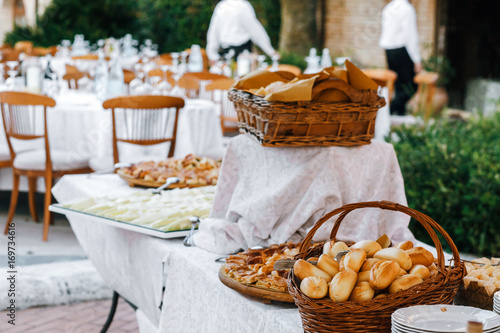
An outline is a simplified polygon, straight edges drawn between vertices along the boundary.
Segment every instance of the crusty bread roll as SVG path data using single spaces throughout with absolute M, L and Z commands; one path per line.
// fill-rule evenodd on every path
M 391 246 L 391 241 L 387 235 L 385 234 L 378 238 L 376 242 L 380 244 L 382 248 L 387 248 Z
M 357 278 L 357 274 L 353 270 L 347 269 L 338 273 L 331 281 L 329 285 L 329 295 L 332 300 L 338 302 L 347 301 L 353 289 L 356 284 Z
M 352 301 L 365 301 L 373 299 L 375 292 L 370 286 L 369 282 L 358 282 L 353 289 L 350 295 L 349 300 Z
M 328 292 L 328 285 L 326 281 L 322 278 L 314 276 L 309 276 L 302 280 L 300 284 L 300 290 L 307 296 L 314 299 L 318 299 L 322 298 L 326 296 Z
M 389 295 L 385 293 L 381 293 L 379 294 L 372 299 L 377 299 L 384 298 L 388 296 Z
M 431 278 L 435 277 L 438 273 L 439 272 L 435 263 L 432 264 L 426 267 L 429 269 L 430 273 L 430 278 Z
M 322 254 L 319 258 L 317 265 L 317 267 L 329 274 L 329 275 L 333 277 L 334 276 L 339 272 L 339 263 L 326 254 Z
M 335 256 L 341 251 L 345 251 L 349 250 L 349 247 L 343 242 L 336 242 L 332 241 L 326 242 L 324 245 L 323 249 L 323 253 L 328 255 L 335 260 Z
M 357 283 L 364 282 L 369 282 L 370 274 L 371 274 L 370 270 L 366 270 L 368 271 L 363 271 L 358 273 L 358 278 Z
M 403 250 L 407 250 L 413 248 L 414 246 L 413 242 L 409 241 L 404 241 L 395 245 L 395 247 L 399 248 Z
M 330 275 L 319 268 L 308 262 L 302 259 L 300 259 L 295 262 L 294 267 L 294 274 L 301 280 L 305 279 L 306 277 L 313 276 L 320 277 L 324 279 L 328 282 L 332 280 L 332 278 Z
M 400 270 L 398 274 L 398 276 L 400 276 L 408 274 L 409 273 L 405 270 L 401 268 L 400 269 Z
M 406 250 L 412 261 L 413 265 L 417 265 L 420 264 L 425 266 L 429 266 L 430 265 L 434 262 L 434 258 L 431 252 L 430 252 L 422 247 L 416 247 Z
M 378 251 L 382 249 L 381 245 L 375 241 L 367 240 L 363 240 L 365 241 L 360 241 L 351 246 L 351 249 L 363 249 L 366 253 L 367 258 L 371 258 Z
M 372 288 L 376 290 L 380 290 L 384 289 L 388 286 L 395 280 L 397 276 L 400 271 L 400 267 L 397 262 L 391 260 L 389 261 L 379 261 L 373 265 L 370 271 L 370 276 L 369 281 Z
M 409 289 L 410 288 L 423 282 L 423 280 L 421 277 L 414 275 L 408 274 L 399 277 L 394 280 L 389 286 L 388 291 L 392 294 Z
M 374 264 L 379 261 L 380 261 L 380 259 L 374 258 L 369 258 L 365 260 L 365 261 L 360 269 L 360 271 L 369 271 Z
M 430 276 L 430 272 L 428 268 L 422 265 L 415 265 L 410 269 L 409 274 L 419 276 L 424 280 L 428 279 Z
M 412 261 L 408 253 L 398 248 L 390 247 L 392 248 L 386 248 L 379 251 L 375 253 L 374 257 L 382 260 L 392 260 L 397 262 L 402 269 L 409 270 L 412 266 Z
M 357 273 L 363 264 L 366 258 L 366 253 L 363 249 L 355 248 L 349 251 L 343 258 L 344 266 L 345 270 L 350 269 Z

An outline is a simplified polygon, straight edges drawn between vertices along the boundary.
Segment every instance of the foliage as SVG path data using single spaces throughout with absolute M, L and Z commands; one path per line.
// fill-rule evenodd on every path
M 307 68 L 307 62 L 305 61 L 305 57 L 297 53 L 291 52 L 284 52 L 280 53 L 280 63 L 283 64 L 287 64 L 296 66 L 300 68 L 302 72 Z
M 460 252 L 479 254 L 500 256 L 500 113 L 490 118 L 473 118 L 467 123 L 443 119 L 425 127 L 402 127 L 394 130 L 392 136 L 405 182 L 407 199 L 410 207 L 427 214 L 442 226 L 451 236 Z M 427 232 L 413 221 L 410 227 L 418 239 L 430 242 Z
M 39 18 L 37 28 L 16 27 L 5 36 L 5 42 L 14 45 L 17 41 L 26 40 L 32 40 L 35 46 L 45 46 L 58 45 L 64 39 L 73 39 L 74 34 L 82 34 L 93 43 L 100 39 L 110 37 L 121 38 L 127 33 L 132 33 L 135 38 L 141 41 L 148 38 L 158 44 L 160 53 L 184 50 L 194 44 L 206 47 L 206 35 L 212 14 L 218 0 L 186 0 L 182 1 L 174 0 L 115 0 L 93 1 L 83 3 L 77 0 L 53 0 L 43 15 Z M 257 16 L 270 36 L 273 45 L 277 47 L 281 20 L 279 0 L 251 0 Z
M 440 86 L 446 86 L 455 75 L 456 73 L 455 69 L 452 67 L 450 62 L 448 58 L 441 56 L 436 56 L 432 55 L 427 60 L 423 61 L 422 65 L 423 69 L 429 72 L 434 72 L 440 75 L 436 85 Z

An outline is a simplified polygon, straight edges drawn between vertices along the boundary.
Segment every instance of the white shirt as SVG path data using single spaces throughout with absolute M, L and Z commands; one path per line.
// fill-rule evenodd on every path
M 379 46 L 385 49 L 393 49 L 405 47 L 414 63 L 420 63 L 421 59 L 418 41 L 418 35 L 415 8 L 406 0 L 393 0 L 385 6 L 382 12 L 381 36 L 379 42 Z
M 245 0 L 222 0 L 217 5 L 212 16 L 207 35 L 207 44 L 206 51 L 210 60 L 216 60 L 219 58 L 218 51 L 219 47 L 225 48 L 231 46 L 238 46 L 244 44 L 250 40 L 261 48 L 265 52 L 269 55 L 273 54 L 274 50 L 271 44 L 270 39 L 261 23 L 257 19 L 255 12 L 251 4 Z

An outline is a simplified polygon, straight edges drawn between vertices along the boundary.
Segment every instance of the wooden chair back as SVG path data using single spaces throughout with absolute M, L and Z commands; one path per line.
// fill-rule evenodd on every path
M 183 91 L 185 96 L 189 98 L 198 98 L 199 96 L 199 90 L 200 86 L 198 81 L 192 78 L 182 76 L 179 80 L 178 85 Z
M 238 117 L 233 104 L 227 97 L 228 92 L 234 84 L 234 80 L 226 77 L 226 78 L 213 81 L 204 88 L 209 93 L 210 99 L 220 107 L 220 120 L 223 136 L 225 133 L 238 131 L 238 126 L 234 124 L 238 123 Z
M 77 72 L 69 72 L 64 75 L 63 78 L 65 80 L 68 82 L 68 87 L 71 89 L 78 89 L 78 80 L 82 79 L 85 75 L 85 73 L 79 71 Z M 73 81 L 73 86 L 72 84 Z
M 76 56 L 72 56 L 71 59 L 74 60 L 98 60 L 98 55 L 94 54 L 85 54 L 87 55 Z
M 6 48 L 1 50 L 1 56 L 2 56 L 0 61 L 1 63 L 5 63 L 8 61 L 17 61 L 19 60 L 19 56 L 21 52 L 18 50 Z
M 136 76 L 134 72 L 130 70 L 124 69 L 123 68 L 124 78 L 124 82 L 126 85 L 130 84 L 130 82 L 136 78 Z
M 163 77 L 163 72 L 160 68 L 156 68 L 151 70 L 148 72 L 148 77 L 157 76 Z
M 182 98 L 166 96 L 160 96 L 140 95 L 138 96 L 129 96 L 119 97 L 107 100 L 103 104 L 104 109 L 111 109 L 113 127 L 112 132 L 113 158 L 115 163 L 119 163 L 119 157 L 118 142 L 122 142 L 139 145 L 153 145 L 166 142 L 170 142 L 170 146 L 167 157 L 172 157 L 175 149 L 179 111 L 184 105 L 184 101 Z
M 193 79 L 199 81 L 206 81 L 210 80 L 212 81 L 216 80 L 227 79 L 228 77 L 219 74 L 215 74 L 208 71 L 204 71 L 202 72 L 187 72 L 182 76 L 184 77 Z
M 14 49 L 24 53 L 27 55 L 31 55 L 33 50 L 33 42 L 29 41 L 19 41 L 15 43 L 14 48 Z
M 11 157 L 12 162 L 16 154 L 13 148 L 12 139 L 23 140 L 31 140 L 40 138 L 44 138 L 47 157 L 47 166 L 51 169 L 50 154 L 50 150 L 47 131 L 47 117 L 46 113 L 47 107 L 53 107 L 57 104 L 52 98 L 42 95 L 21 92 L 5 91 L 0 93 L 0 104 L 4 128 Z M 41 118 L 43 122 L 43 128 L 37 125 Z
M 363 72 L 380 86 L 383 87 L 387 87 L 389 92 L 389 102 L 392 98 L 394 93 L 394 85 L 397 78 L 397 73 L 391 70 L 387 69 L 379 68 L 373 69 L 363 69 Z

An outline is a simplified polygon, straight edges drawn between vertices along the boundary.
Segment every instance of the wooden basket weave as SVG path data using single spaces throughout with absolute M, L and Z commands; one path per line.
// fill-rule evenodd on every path
M 378 208 L 402 212 L 412 217 L 423 225 L 431 237 L 437 250 L 439 273 L 433 278 L 428 279 L 421 284 L 404 291 L 379 299 L 367 301 L 356 301 L 334 302 L 327 298 L 317 300 L 309 298 L 302 293 L 299 288 L 300 282 L 294 276 L 293 269 L 289 270 L 288 287 L 290 293 L 293 297 L 301 315 L 304 332 L 391 332 L 391 315 L 395 310 L 413 305 L 432 304 L 452 304 L 453 300 L 465 273 L 465 268 L 459 257 L 458 251 L 452 240 L 439 224 L 426 215 L 402 205 L 386 201 L 380 202 L 366 202 L 346 205 L 327 214 L 319 220 L 307 235 L 301 244 L 300 252 L 295 259 L 304 259 L 314 256 L 319 256 L 322 252 L 323 243 L 308 248 L 311 240 L 318 228 L 335 215 L 340 214 L 335 223 L 330 235 L 331 239 L 336 240 L 336 235 L 342 221 L 349 212 L 359 208 Z M 437 230 L 445 239 L 451 248 L 454 258 L 452 267 L 446 267 L 441 243 L 433 229 Z
M 262 146 L 270 147 L 283 146 L 293 147 L 314 146 L 356 146 L 369 144 L 374 135 L 375 123 L 378 109 L 385 105 L 385 99 L 379 96 L 372 96 L 373 92 L 369 90 L 358 91 L 363 94 L 362 103 L 344 102 L 317 102 L 301 103 L 269 102 L 260 97 L 241 90 L 234 89 L 229 92 L 228 97 L 233 103 L 238 116 L 238 124 L 241 133 L 246 133 L 259 141 Z

